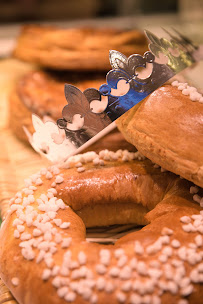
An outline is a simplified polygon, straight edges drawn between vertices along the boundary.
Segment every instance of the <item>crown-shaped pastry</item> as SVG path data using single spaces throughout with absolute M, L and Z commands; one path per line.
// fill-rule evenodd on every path
M 111 129 L 114 121 L 179 72 L 188 67 L 202 58 L 202 52 L 198 52 L 198 48 L 186 37 L 174 30 L 175 34 L 172 34 L 166 31 L 170 39 L 160 38 L 148 31 L 144 31 L 149 41 L 149 50 L 142 56 L 138 54 L 134 54 L 128 57 L 117 51 L 110 50 L 109 55 L 110 62 L 112 69 L 106 74 L 106 83 L 102 85 L 99 89 L 90 88 L 82 92 L 76 87 L 69 84 L 65 84 L 65 96 L 68 103 L 63 109 L 61 118 L 57 120 L 57 125 L 53 122 L 47 122 L 43 123 L 39 118 L 33 116 L 33 123 L 36 131 L 33 136 L 29 136 L 30 141 L 35 150 L 43 154 L 52 161 L 62 160 L 75 153 L 82 150 L 82 148 L 90 144 Z M 47 150 L 40 145 L 40 138 L 43 143 L 45 142 L 49 143 Z

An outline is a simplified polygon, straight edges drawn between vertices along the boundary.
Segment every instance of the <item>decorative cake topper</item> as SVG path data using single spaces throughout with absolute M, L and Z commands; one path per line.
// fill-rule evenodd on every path
M 70 156 L 81 151 L 107 133 L 115 126 L 114 121 L 175 75 L 199 60 L 203 57 L 203 51 L 199 52 L 199 48 L 193 44 L 190 40 L 174 30 L 175 35 L 166 31 L 171 39 L 160 38 L 148 31 L 144 31 L 150 42 L 149 47 L 150 51 L 145 52 L 143 56 L 136 54 L 127 57 L 118 51 L 110 50 L 109 57 L 112 68 L 107 74 L 106 79 L 106 84 L 101 85 L 99 89 L 90 88 L 82 92 L 76 87 L 72 85 L 65 84 L 65 95 L 67 103 L 62 112 L 62 118 L 58 119 L 56 124 L 51 121 L 43 123 L 40 119 L 33 114 L 33 124 L 36 132 L 31 136 L 27 130 L 26 130 L 30 143 L 36 151 L 44 155 L 53 162 L 65 161 Z

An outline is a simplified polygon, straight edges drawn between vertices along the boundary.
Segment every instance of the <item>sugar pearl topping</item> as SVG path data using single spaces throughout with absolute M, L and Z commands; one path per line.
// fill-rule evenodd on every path
M 18 286 L 19 284 L 19 279 L 17 277 L 13 277 L 11 280 L 11 282 L 14 286 Z
M 172 82 L 172 86 L 174 86 L 178 88 L 178 90 L 182 91 L 182 94 L 185 95 L 190 96 L 188 97 L 192 100 L 190 101 L 197 101 L 201 103 L 203 103 L 203 98 L 202 94 L 198 93 L 196 88 L 193 87 L 188 85 L 187 83 L 180 83 L 180 82 L 176 80 Z
M 119 160 L 125 162 L 131 161 L 136 159 L 138 160 L 142 160 L 146 158 L 139 152 L 130 152 L 126 150 L 118 150 L 115 152 L 106 149 L 101 151 L 100 151 L 98 155 L 96 152 L 87 152 L 83 154 L 80 154 L 70 157 L 69 158 L 65 163 L 60 166 L 64 168 L 69 168 L 74 165 L 79 173 L 85 171 L 85 167 L 83 165 L 87 163 L 92 162 L 94 166 L 104 166 L 106 162 Z
M 137 240 L 129 244 L 128 249 L 124 246 L 116 247 L 112 250 L 100 246 L 96 247 L 94 255 L 95 263 L 89 258 L 87 248 L 81 243 L 76 255 L 72 256 L 72 249 L 76 250 L 75 241 L 71 234 L 71 215 L 69 223 L 67 219 L 72 209 L 57 197 L 57 185 L 63 184 L 64 178 L 59 167 L 53 166 L 42 170 L 25 181 L 25 187 L 22 192 L 18 192 L 10 202 L 9 217 L 12 213 L 16 215 L 12 223 L 14 237 L 18 243 L 23 257 L 30 263 L 40 264 L 41 274 L 41 280 L 50 282 L 55 289 L 58 296 L 68 302 L 74 302 L 77 297 L 81 297 L 86 301 L 93 304 L 98 302 L 98 292 L 108 294 L 114 293 L 118 303 L 157 303 L 161 303 L 161 295 L 165 292 L 180 296 L 179 304 L 187 304 L 186 298 L 194 291 L 194 285 L 203 282 L 203 210 L 190 216 L 184 214 L 179 220 L 183 232 L 192 236 L 189 244 L 185 245 L 175 238 L 173 229 L 167 227 L 163 228 L 158 238 L 146 246 Z M 92 162 L 94 166 L 105 165 L 105 161 L 114 161 L 118 159 L 125 161 L 144 158 L 138 152 L 134 153 L 120 150 L 113 152 L 105 150 L 98 154 L 90 152 L 70 158 L 65 165 L 70 168 L 74 162 L 75 171 L 84 167 L 87 162 Z M 50 180 L 51 187 L 35 199 L 35 192 L 43 183 L 45 179 Z M 62 221 L 58 216 L 58 212 L 65 209 L 66 215 L 66 221 Z M 55 256 L 59 251 L 63 253 L 63 257 L 61 263 L 55 261 Z M 197 195 L 199 189 L 193 185 L 188 191 L 193 195 Z M 15 276 L 11 281 L 16 288 L 21 282 Z M 188 265 L 192 267 L 188 273 Z M 78 170 L 81 174 L 84 170 Z

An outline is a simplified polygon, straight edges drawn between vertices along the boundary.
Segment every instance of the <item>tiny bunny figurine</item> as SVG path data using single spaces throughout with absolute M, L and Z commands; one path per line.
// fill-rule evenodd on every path
M 66 158 L 69 154 L 75 150 L 75 146 L 66 138 L 64 130 L 60 130 L 54 122 L 50 119 L 45 118 L 45 123 L 37 116 L 33 114 L 32 116 L 32 120 L 35 131 L 32 136 L 26 128 L 24 129 L 33 148 L 39 153 L 47 158 L 54 163 L 59 162 Z

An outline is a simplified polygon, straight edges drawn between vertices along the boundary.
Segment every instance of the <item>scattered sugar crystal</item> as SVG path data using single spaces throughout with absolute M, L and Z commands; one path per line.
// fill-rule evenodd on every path
M 168 246 L 164 247 L 164 248 L 162 252 L 163 254 L 169 256 L 170 257 L 172 255 L 173 251 L 172 247 Z M 172 246 L 174 247 L 174 242 Z
M 81 162 L 77 162 L 75 165 L 76 168 L 82 167 L 82 163 Z
M 139 274 L 144 276 L 147 275 L 147 270 L 148 272 L 146 264 L 144 263 L 146 262 L 140 261 L 137 263 L 137 271 Z
M 11 280 L 11 282 L 14 286 L 18 286 L 19 284 L 19 278 L 15 277 L 14 276 Z
M 112 267 L 109 272 L 109 274 L 113 277 L 117 277 L 119 275 L 120 271 L 120 269 L 116 267 Z
M 174 239 L 174 241 L 173 239 L 171 243 L 172 247 L 177 248 L 181 247 L 180 246 L 180 242 L 178 240 Z
M 124 256 L 124 250 L 121 248 L 117 249 L 114 251 L 114 254 L 116 258 L 120 258 L 123 254 Z
M 57 276 L 53 279 L 52 284 L 53 286 L 57 288 L 59 288 L 61 285 L 61 278 Z
M 174 86 L 178 86 L 179 85 L 179 81 L 176 80 L 172 82 L 171 85 Z
M 193 200 L 198 203 L 200 204 L 201 200 L 201 198 L 198 194 L 194 194 L 196 195 L 193 195 Z
M 129 292 L 131 290 L 132 286 L 132 281 L 130 280 L 128 281 L 127 281 L 121 286 L 121 290 L 127 292 Z
M 100 253 L 100 262 L 105 265 L 107 266 L 108 264 L 109 266 L 111 254 L 109 250 L 107 249 L 101 249 L 99 255 Z
M 55 196 L 57 194 L 57 190 L 54 188 L 50 188 L 46 191 L 49 192 L 50 192 L 54 194 Z
M 168 256 L 164 254 L 161 254 L 158 258 L 160 262 L 164 263 L 167 262 L 168 258 Z
M 42 175 L 46 175 L 48 170 L 46 169 L 48 168 L 42 168 L 40 171 L 41 176 Z
M 129 258 L 125 255 L 122 255 L 119 259 L 117 265 L 118 267 L 122 267 L 127 263 L 128 259 Z
M 63 222 L 60 226 L 60 228 L 65 229 L 70 227 L 70 222 Z
M 134 250 L 136 254 L 141 255 L 144 253 L 144 250 L 140 242 L 139 241 L 135 241 L 135 243 Z
M 100 164 L 100 160 L 99 157 L 96 157 L 93 161 L 94 166 L 95 165 L 99 165 Z
M 33 250 L 31 248 L 27 247 L 28 248 L 22 248 L 22 251 L 21 251 L 24 258 L 28 260 L 33 260 L 35 258 L 35 254 Z
M 106 283 L 105 279 L 104 279 L 101 277 L 99 277 L 96 282 L 96 288 L 101 291 L 102 290 L 104 289 Z
M 20 233 L 24 232 L 25 228 L 23 225 L 17 225 L 17 229 Z
M 55 179 L 55 183 L 58 184 L 62 183 L 64 180 L 64 178 L 62 176 L 58 175 L 57 175 Z
M 51 275 L 55 277 L 56 276 L 58 275 L 60 268 L 58 265 L 55 265 L 52 270 L 52 271 Z
M 173 234 L 173 230 L 166 227 L 165 226 L 162 230 L 161 234 L 164 236 L 165 235 L 172 235 Z
M 116 297 L 119 303 L 125 303 L 126 299 L 126 295 L 122 292 L 117 292 L 116 295 Z
M 18 225 L 23 224 L 23 221 L 18 218 L 14 219 L 12 226 L 14 227 Z
M 72 239 L 73 238 L 69 237 L 67 238 L 63 238 L 61 246 L 63 248 L 68 248 L 70 246 Z
M 41 178 L 37 178 L 35 182 L 35 184 L 39 186 L 43 184 L 43 182 Z
M 184 216 L 180 218 L 180 220 L 182 223 L 186 223 L 187 224 L 191 222 L 191 218 L 188 216 Z
M 14 236 L 15 238 L 19 238 L 20 237 L 20 233 L 16 228 L 14 231 Z
M 96 266 L 96 270 L 98 274 L 102 275 L 106 273 L 107 269 L 105 265 L 101 264 L 97 264 Z
M 53 221 L 56 225 L 57 226 L 59 227 L 62 223 L 62 220 L 60 219 L 54 219 Z
M 87 259 L 86 254 L 82 251 L 80 251 L 78 255 L 78 260 L 80 264 L 81 265 L 87 264 L 86 263 Z
M 56 243 L 60 243 L 62 241 L 62 237 L 60 233 L 56 233 L 55 237 L 55 241 Z
M 201 247 L 203 244 L 203 239 L 201 235 L 197 235 L 195 238 L 196 245 L 199 247 Z
M 142 299 L 141 296 L 136 293 L 134 293 L 130 295 L 130 304 L 141 304 L 142 303 Z M 155 304 L 154 302 L 153 304 Z
M 20 204 L 22 201 L 22 199 L 20 198 L 16 198 L 15 200 L 15 204 Z
M 54 175 L 56 175 L 60 173 L 60 169 L 56 166 L 52 166 L 50 170 Z
M 191 284 L 189 285 L 188 285 L 180 290 L 180 294 L 183 296 L 185 296 L 185 297 L 190 295 L 192 293 L 193 289 L 193 285 Z
M 64 287 L 59 288 L 57 291 L 58 296 L 61 298 L 62 298 L 68 293 L 69 289 L 67 286 L 62 286 Z
M 51 270 L 49 269 L 44 269 L 43 273 L 42 274 L 42 280 L 46 281 L 47 280 L 50 278 L 51 274 Z
M 78 169 L 77 167 L 77 172 L 79 172 L 80 173 L 85 171 L 85 167 L 79 167 Z
M 180 299 L 177 304 L 189 304 L 189 302 L 185 299 Z
M 64 299 L 69 302 L 74 302 L 76 298 L 76 294 L 73 292 L 69 292 L 65 295 Z
M 110 293 L 112 293 L 113 292 L 115 288 L 112 282 L 110 281 L 109 280 L 106 284 L 105 288 L 105 292 Z
M 93 294 L 90 299 L 90 303 L 92 304 L 96 304 L 98 300 L 98 298 L 97 294 Z
M 131 268 L 127 265 L 128 266 L 124 266 L 120 271 L 120 278 L 124 280 L 127 280 L 131 278 L 132 272 Z M 139 269 L 139 266 L 138 267 Z
M 190 188 L 190 192 L 191 194 L 195 194 L 198 193 L 199 189 L 197 186 L 191 186 Z
M 54 219 L 56 217 L 57 213 L 54 211 L 48 211 L 47 214 L 50 219 Z
M 190 93 L 189 89 L 185 89 L 185 87 L 182 91 L 182 94 L 185 95 L 189 95 Z
M 51 179 L 53 176 L 51 172 L 49 170 L 46 174 L 46 179 Z

